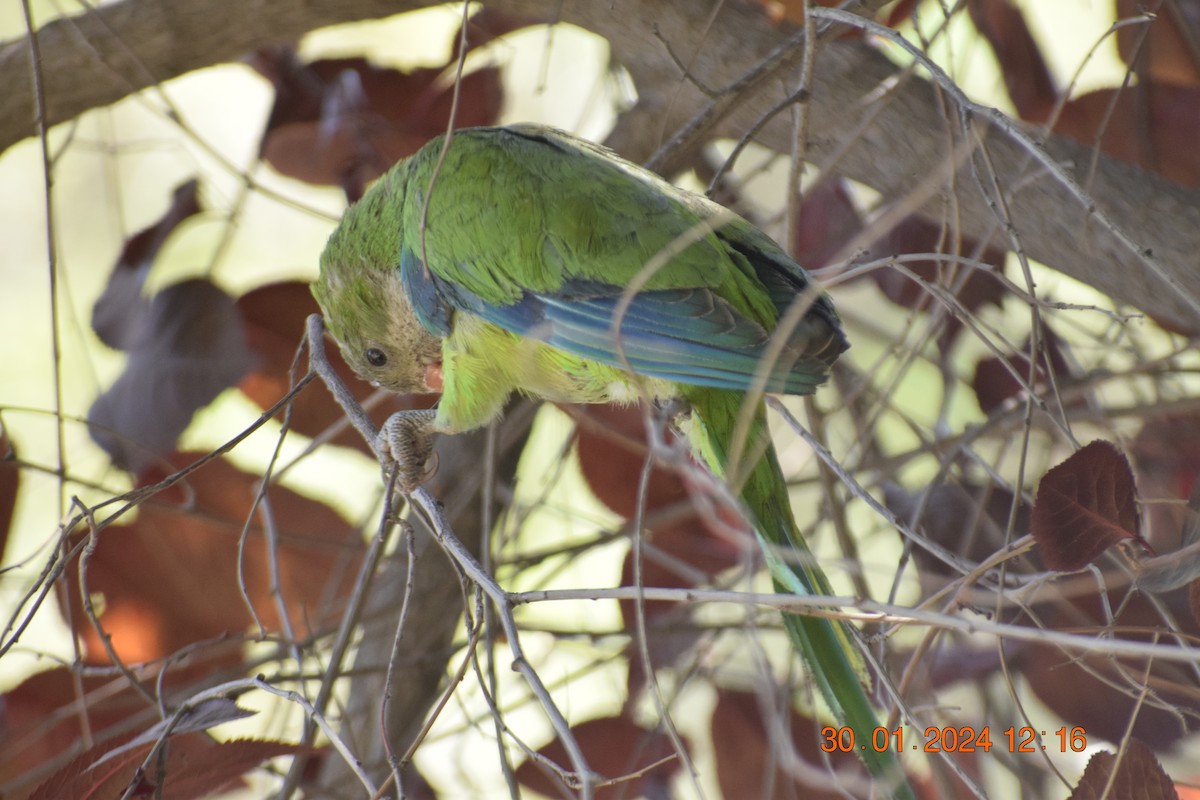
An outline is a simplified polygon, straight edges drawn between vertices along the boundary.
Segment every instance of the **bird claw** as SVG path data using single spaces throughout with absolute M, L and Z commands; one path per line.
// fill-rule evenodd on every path
M 429 477 L 431 471 L 426 468 L 433 446 L 433 426 L 437 411 L 432 410 L 409 410 L 396 412 L 387 419 L 376 437 L 375 449 L 386 471 L 394 465 L 397 488 L 406 495 L 415 489 Z
M 685 399 L 678 397 L 674 397 L 664 400 L 655 401 L 654 406 L 658 416 L 667 424 L 678 417 L 687 415 L 691 413 L 691 407 Z

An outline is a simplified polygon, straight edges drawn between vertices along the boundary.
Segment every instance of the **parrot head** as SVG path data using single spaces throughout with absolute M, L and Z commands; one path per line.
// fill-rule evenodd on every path
M 370 194 L 349 210 L 322 253 L 319 279 L 311 286 L 330 333 L 338 343 L 345 360 L 359 376 L 378 387 L 397 393 L 441 392 L 442 340 L 421 326 L 402 284 L 398 266 L 401 249 L 400 212 L 391 206 L 403 203 L 403 194 L 385 190 Z

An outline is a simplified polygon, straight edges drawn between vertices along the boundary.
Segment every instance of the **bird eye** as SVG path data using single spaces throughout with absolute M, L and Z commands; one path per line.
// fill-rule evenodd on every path
M 385 353 L 379 349 L 371 347 L 365 351 L 364 356 L 369 364 L 375 367 L 382 367 L 387 363 L 388 359 Z

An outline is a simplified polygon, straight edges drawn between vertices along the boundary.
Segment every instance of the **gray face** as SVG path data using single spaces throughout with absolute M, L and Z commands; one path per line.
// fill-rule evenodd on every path
M 440 368 L 442 357 L 442 339 L 431 334 L 420 324 L 409 303 L 396 270 L 362 269 L 351 271 L 324 260 L 320 279 L 312 289 L 322 309 L 328 329 L 339 344 L 344 358 L 360 377 L 381 388 L 398 393 L 422 393 L 440 390 L 440 386 L 429 384 L 430 368 Z

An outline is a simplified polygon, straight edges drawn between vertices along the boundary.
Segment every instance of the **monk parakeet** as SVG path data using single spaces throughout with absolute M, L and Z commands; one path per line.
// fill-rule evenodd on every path
M 703 197 L 676 187 L 610 151 L 551 128 L 525 125 L 461 130 L 433 141 L 385 174 L 345 216 L 327 244 L 313 291 L 348 363 L 367 381 L 396 392 L 440 392 L 437 410 L 400 413 L 384 426 L 382 449 L 394 455 L 409 486 L 418 480 L 432 432 L 453 433 L 474 429 L 495 419 L 513 391 L 552 401 L 587 403 L 682 399 L 691 406 L 693 446 L 719 477 L 737 476 L 742 503 L 757 533 L 779 592 L 829 595 L 829 585 L 796 529 L 782 472 L 767 434 L 761 391 L 807 395 L 826 379 L 830 366 L 848 346 L 834 307 L 803 268 L 754 225 Z M 876 723 L 861 682 L 861 662 L 850 627 L 829 619 L 785 613 L 785 627 L 841 724 L 855 728 L 858 742 L 868 742 Z M 893 757 L 866 747 L 864 758 L 876 776 L 898 781 Z M 740 428 L 737 423 L 749 390 L 755 398 Z M 744 456 L 741 466 L 729 463 L 733 452 Z

